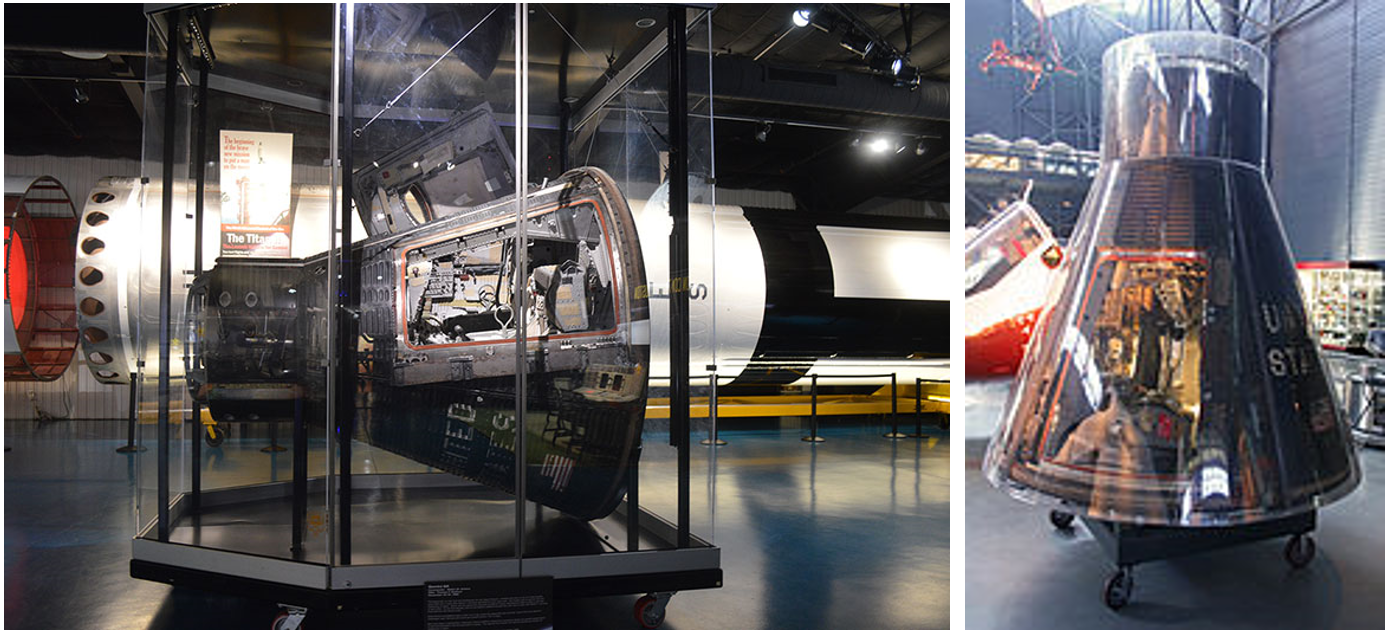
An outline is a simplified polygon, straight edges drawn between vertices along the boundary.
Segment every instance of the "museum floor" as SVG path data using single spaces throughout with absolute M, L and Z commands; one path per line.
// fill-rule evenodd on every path
M 1058 532 L 1049 522 L 1047 508 L 1020 503 L 992 487 L 979 471 L 985 445 L 1009 388 L 1009 380 L 967 383 L 961 397 L 966 438 L 965 522 L 965 625 L 972 629 L 1113 629 L 1138 628 L 1217 629 L 1384 629 L 1385 562 L 1385 453 L 1379 449 L 1362 449 L 1363 482 L 1355 492 L 1320 512 L 1314 537 L 1318 551 L 1313 562 L 1303 570 L 1291 571 L 1283 556 L 1285 539 L 1267 540 L 1216 552 L 1137 566 L 1132 603 L 1116 612 L 1103 604 L 1103 586 L 1114 569 L 1085 527 Z
M 797 419 L 764 422 L 759 429 L 745 421 L 725 423 L 713 473 L 698 456 L 693 471 L 693 523 L 703 535 L 713 523 L 713 541 L 722 548 L 724 588 L 680 593 L 670 602 L 664 628 L 946 628 L 949 624 L 949 442 L 947 433 L 928 429 L 929 438 L 892 441 L 881 438 L 887 428 L 862 422 L 822 425 L 823 445 L 803 443 Z M 124 422 L 58 422 L 40 426 L 27 422 L 6 423 L 5 484 L 5 628 L 266 628 L 277 610 L 276 605 L 129 578 L 130 537 L 135 533 L 136 458 L 113 450 L 124 443 Z M 555 628 L 637 628 L 631 614 L 634 595 L 556 601 Z M 219 477 L 261 477 L 278 457 L 259 452 L 266 440 L 232 438 L 219 449 L 204 450 L 204 460 L 217 460 Z M 660 449 L 665 438 L 653 433 L 645 438 L 644 470 L 670 469 L 674 451 Z M 380 613 L 356 619 L 347 625 L 414 629 L 419 622 L 401 613 Z M 643 488 L 643 505 L 658 510 L 673 502 Z M 707 501 L 711 485 L 715 494 L 713 513 Z

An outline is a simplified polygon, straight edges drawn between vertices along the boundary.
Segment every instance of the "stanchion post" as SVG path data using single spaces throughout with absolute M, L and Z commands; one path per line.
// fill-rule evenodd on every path
M 914 438 L 920 438 L 924 437 L 922 430 L 922 388 L 923 379 L 918 377 L 915 381 L 915 388 L 916 408 L 915 421 L 916 429 L 915 433 L 907 436 Z
M 278 445 L 278 422 L 270 422 L 270 445 L 259 450 L 264 453 L 274 453 L 286 451 L 285 447 Z M 298 402 L 295 407 L 299 407 Z
M 897 375 L 895 371 L 891 376 L 891 418 L 892 428 L 891 432 L 884 434 L 883 437 L 891 439 L 903 439 L 909 436 L 898 431 L 897 406 Z
M 818 375 L 812 374 L 811 397 L 811 418 L 812 426 L 810 436 L 801 437 L 802 441 L 814 443 L 825 442 L 824 438 L 819 436 L 818 431 L 817 405 L 818 387 Z
M 146 448 L 136 444 L 136 416 L 138 393 L 137 373 L 133 372 L 130 375 L 130 386 L 128 418 L 128 441 L 126 445 L 115 449 L 119 453 L 144 452 Z

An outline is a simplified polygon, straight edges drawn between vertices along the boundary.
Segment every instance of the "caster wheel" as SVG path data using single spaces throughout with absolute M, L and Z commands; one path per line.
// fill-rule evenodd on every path
M 1284 551 L 1285 559 L 1293 568 L 1299 569 L 1306 567 L 1314 558 L 1316 551 L 1315 541 L 1307 534 L 1301 534 L 1290 537 Z
M 1106 583 L 1104 594 L 1104 599 L 1107 606 L 1113 610 L 1118 610 L 1125 606 L 1129 603 L 1133 589 L 1133 576 L 1125 570 L 1119 570 Z
M 1052 510 L 1049 514 L 1049 521 L 1057 530 L 1066 530 L 1071 527 L 1075 518 L 1072 514 L 1056 510 Z
M 206 426 L 205 442 L 210 447 L 218 447 L 222 445 L 226 437 L 228 430 L 226 426 L 222 424 L 217 424 Z
M 273 621 L 271 629 L 274 630 L 297 630 L 301 628 L 299 625 L 289 626 L 288 622 L 290 615 L 286 610 L 281 610 Z
M 656 599 L 652 596 L 642 596 L 635 602 L 634 611 L 634 617 L 641 626 L 646 629 L 655 629 L 661 626 L 665 618 L 665 609 L 658 604 Z

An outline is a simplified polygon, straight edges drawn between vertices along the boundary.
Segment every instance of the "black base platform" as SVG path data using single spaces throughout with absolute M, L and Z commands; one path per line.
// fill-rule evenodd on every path
M 1168 527 L 1115 522 L 1082 517 L 1082 521 L 1102 549 L 1118 568 L 1106 583 L 1102 599 L 1111 609 L 1119 609 L 1129 603 L 1134 587 L 1134 566 L 1141 563 L 1176 558 L 1273 538 L 1290 537 L 1285 550 L 1286 561 L 1294 568 L 1302 568 L 1312 561 L 1315 551 L 1313 539 L 1309 535 L 1316 527 L 1316 510 L 1280 518 L 1242 525 L 1205 527 Z M 1062 511 L 1050 511 L 1050 521 L 1057 529 L 1070 529 L 1075 516 Z

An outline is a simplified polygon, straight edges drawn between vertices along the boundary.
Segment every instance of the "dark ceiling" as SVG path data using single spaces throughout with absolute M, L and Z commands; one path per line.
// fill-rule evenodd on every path
M 703 90 L 692 89 L 693 111 L 713 114 L 716 175 L 720 187 L 788 191 L 813 212 L 842 212 L 872 198 L 948 200 L 947 106 L 950 34 L 947 4 L 811 5 L 840 24 L 829 32 L 791 24 L 797 5 L 720 4 L 689 45 L 698 50 L 708 42 L 714 54 L 713 102 Z M 5 4 L 5 154 L 140 158 L 147 24 L 142 4 Z M 362 21 L 355 87 L 361 103 L 386 103 L 414 78 L 401 68 L 422 67 L 479 24 L 468 40 L 361 137 L 369 152 L 438 123 L 453 112 L 487 100 L 509 126 L 514 73 L 509 7 L 490 5 L 358 5 Z M 250 126 L 297 133 L 296 161 L 314 165 L 327 156 L 324 107 L 329 94 L 332 42 L 332 5 L 230 4 L 204 14 L 217 63 L 212 73 L 219 82 L 250 82 L 271 91 L 222 101 L 210 116 L 220 127 Z M 569 111 L 582 112 L 611 76 L 619 75 L 664 28 L 666 7 L 536 4 L 529 15 L 531 115 L 543 165 L 533 164 L 533 174 L 557 170 L 554 150 L 560 143 L 556 129 Z M 899 86 L 841 45 L 848 26 L 907 56 L 922 78 L 917 90 Z M 874 132 L 888 132 L 904 150 L 873 155 L 865 149 Z

